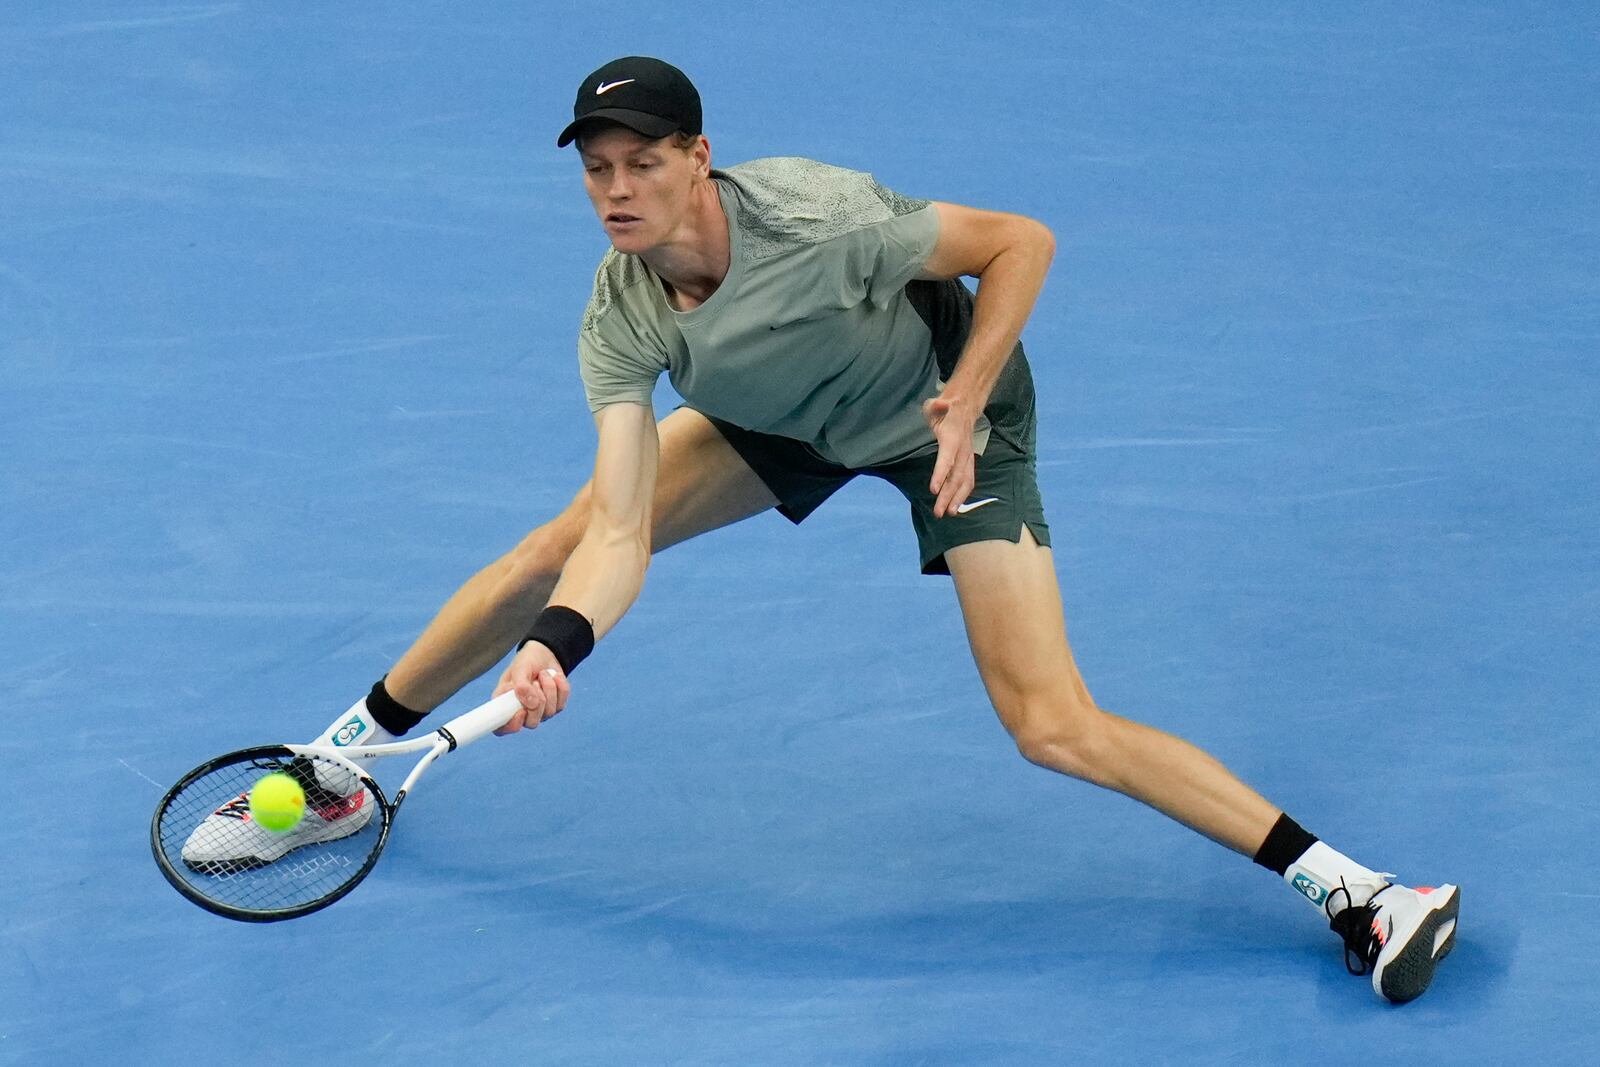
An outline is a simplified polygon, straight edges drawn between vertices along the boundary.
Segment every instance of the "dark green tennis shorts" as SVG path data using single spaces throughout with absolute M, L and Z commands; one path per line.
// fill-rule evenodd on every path
M 854 470 L 828 461 L 803 441 L 747 430 L 710 415 L 706 416 L 779 500 L 777 510 L 795 524 L 802 521 L 838 489 L 860 473 L 888 480 L 907 498 L 920 551 L 922 574 L 949 574 L 945 553 L 956 546 L 987 540 L 1019 541 L 1024 525 L 1040 545 L 1051 545 L 1032 454 L 1015 446 L 996 432 L 991 433 L 984 453 L 976 457 L 976 485 L 965 504 L 965 512 L 936 519 L 932 511 L 937 497 L 928 490 L 938 453 L 934 448 L 891 463 Z

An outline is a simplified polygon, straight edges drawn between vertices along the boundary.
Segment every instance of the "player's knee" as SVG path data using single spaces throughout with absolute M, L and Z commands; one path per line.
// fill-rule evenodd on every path
M 507 570 L 501 584 L 509 594 L 520 595 L 535 587 L 555 580 L 560 574 L 570 550 L 563 551 L 559 540 L 553 537 L 546 526 L 531 532 L 513 551 L 507 559 Z
M 1113 777 L 1107 716 L 1099 708 L 1072 695 L 1057 693 L 1027 701 L 1020 714 L 1008 719 L 1013 722 L 1012 733 L 1019 753 L 1030 763 L 1102 785 L 1110 784 Z
M 504 572 L 499 585 L 507 598 L 519 600 L 551 585 L 557 580 L 582 535 L 587 508 L 587 487 L 562 514 L 528 534 L 504 560 Z

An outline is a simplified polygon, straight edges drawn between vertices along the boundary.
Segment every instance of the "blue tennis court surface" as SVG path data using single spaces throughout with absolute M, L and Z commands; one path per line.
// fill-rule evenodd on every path
M 280 1063 L 337 1055 L 359 1063 L 866 1065 L 1345 1062 L 1592 1063 L 1600 1004 L 1596 688 L 1600 370 L 1600 19 L 1591 5 L 813 4 L 766 7 L 717 1 L 700 5 L 8 4 L 0 27 L 0 692 L 4 692 L 0 1063 Z M 576 326 L 604 243 L 570 155 L 553 147 L 584 73 L 629 52 L 667 57 L 699 83 L 716 163 L 794 154 L 867 170 L 901 193 L 1034 214 L 1058 235 L 1053 276 L 1026 334 L 1041 397 L 1041 478 L 1075 650 L 1101 705 L 1195 740 L 1336 847 L 1411 882 L 1464 886 L 1460 944 L 1423 1000 L 1395 1010 L 1344 971 L 1338 940 L 1278 879 L 1127 800 L 1045 773 L 1017 758 L 972 669 L 948 580 L 919 577 L 903 501 L 882 483 L 853 485 L 799 530 L 770 514 L 659 556 L 638 606 L 577 676 L 571 709 L 535 734 L 488 740 L 437 765 L 407 805 L 379 869 L 343 903 L 299 921 L 256 928 L 206 915 L 171 892 L 149 859 L 147 821 L 165 786 L 207 756 L 250 744 L 309 739 L 391 665 L 458 583 L 559 508 L 584 479 L 594 440 L 574 364 Z M 487 679 L 447 706 L 457 712 L 489 696 Z

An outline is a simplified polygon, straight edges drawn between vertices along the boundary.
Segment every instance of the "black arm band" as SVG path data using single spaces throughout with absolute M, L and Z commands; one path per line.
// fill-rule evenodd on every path
M 538 616 L 527 634 L 518 645 L 518 650 L 531 641 L 537 641 L 551 650 L 565 674 L 570 675 L 577 665 L 592 652 L 595 642 L 594 630 L 588 619 L 573 609 L 559 605 L 551 605 Z

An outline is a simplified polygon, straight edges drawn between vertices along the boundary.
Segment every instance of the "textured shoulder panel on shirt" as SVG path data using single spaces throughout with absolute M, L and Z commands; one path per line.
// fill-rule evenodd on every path
M 869 174 L 798 157 L 777 157 L 755 160 L 732 167 L 725 174 L 735 182 L 740 193 L 739 225 L 746 239 L 747 251 L 758 260 L 798 247 L 826 242 L 850 232 L 925 208 L 930 201 L 908 198 L 883 187 Z
M 617 252 L 614 248 L 608 250 L 597 269 L 592 294 L 584 315 L 581 328 L 586 331 L 594 329 L 609 311 L 624 290 L 647 280 L 650 273 L 638 257 Z

